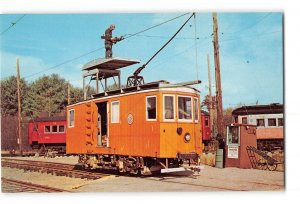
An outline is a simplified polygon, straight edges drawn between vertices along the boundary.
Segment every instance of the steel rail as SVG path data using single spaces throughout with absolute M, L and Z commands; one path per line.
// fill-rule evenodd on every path
M 87 179 L 97 179 L 101 178 L 112 175 L 110 174 L 109 174 L 94 172 L 79 170 L 74 169 L 75 166 L 70 164 L 57 163 L 53 162 L 34 161 L 30 160 L 23 160 L 15 159 L 1 158 L 1 166 L 13 168 L 16 168 L 31 171 L 35 171 L 43 173 L 54 174 L 58 176 L 65 176 L 78 178 Z
M 3 177 L 1 177 L 2 187 L 2 192 L 6 193 L 19 192 L 60 192 L 72 192 L 66 190 L 52 187 L 36 184 L 31 183 L 12 179 L 8 179 Z

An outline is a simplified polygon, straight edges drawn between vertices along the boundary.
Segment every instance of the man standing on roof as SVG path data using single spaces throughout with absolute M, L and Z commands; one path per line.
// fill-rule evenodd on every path
M 110 26 L 107 30 L 106 28 L 105 35 L 100 37 L 102 38 L 100 39 L 105 39 L 105 47 L 106 51 L 105 56 L 107 58 L 111 58 L 112 56 L 112 45 L 117 43 L 119 41 L 123 40 L 124 38 L 123 36 L 119 37 L 114 37 L 113 39 L 112 35 L 112 31 L 115 29 L 115 25 L 110 25 Z

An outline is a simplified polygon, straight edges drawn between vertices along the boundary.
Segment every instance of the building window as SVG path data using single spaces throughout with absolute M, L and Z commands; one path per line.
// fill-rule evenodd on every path
M 58 130 L 57 126 L 52 126 L 52 131 L 53 133 L 57 133 L 58 131 Z
M 271 118 L 269 119 L 268 120 L 268 126 L 276 126 L 276 118 Z
M 191 97 L 186 97 L 178 96 L 178 116 L 180 120 L 192 120 L 192 108 Z
M 227 130 L 227 144 L 230 145 L 239 145 L 239 137 L 240 139 L 239 131 L 239 126 L 229 126 Z
M 46 133 L 50 133 L 51 131 L 51 126 L 45 126 L 44 131 Z
M 75 119 L 74 121 L 75 117 L 75 110 L 73 109 L 71 110 L 69 110 L 69 122 L 68 126 L 70 127 L 74 127 Z
M 146 110 L 147 108 L 146 115 L 146 119 L 149 120 L 156 120 L 156 113 L 157 107 L 156 102 L 157 104 L 156 96 L 148 96 L 150 97 L 146 97 Z
M 284 123 L 283 118 L 278 118 L 278 126 L 283 126 Z
M 174 96 L 166 95 L 164 95 L 164 108 L 163 110 L 164 120 L 173 120 L 175 119 L 174 104 Z
M 195 120 L 197 123 L 199 119 L 199 115 L 198 102 L 198 98 L 194 98 L 194 112 Z
M 205 116 L 205 127 L 209 127 L 209 117 Z
M 59 125 L 59 131 L 60 133 L 64 133 L 65 131 L 65 126 L 63 125 Z
M 257 119 L 257 126 L 259 126 L 264 127 L 265 125 L 264 119 Z
M 119 109 L 119 101 L 113 101 L 111 104 L 111 122 L 114 123 L 119 123 L 120 112 Z
M 242 117 L 242 124 L 248 124 L 247 117 Z

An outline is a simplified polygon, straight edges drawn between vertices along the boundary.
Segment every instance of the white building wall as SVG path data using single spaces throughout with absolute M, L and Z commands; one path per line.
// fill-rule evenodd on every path
M 246 115 L 238 116 L 238 123 L 242 123 L 242 119 L 243 117 L 247 117 L 247 122 L 248 124 L 257 125 L 257 119 L 264 119 L 265 125 L 265 127 L 274 128 L 278 127 L 278 123 L 278 118 L 283 118 L 283 114 L 260 114 L 258 115 Z M 268 119 L 271 118 L 276 118 L 276 126 L 268 126 Z M 261 128 L 263 127 L 259 127 L 257 128 Z M 279 126 L 279 127 L 283 127 L 281 126 Z

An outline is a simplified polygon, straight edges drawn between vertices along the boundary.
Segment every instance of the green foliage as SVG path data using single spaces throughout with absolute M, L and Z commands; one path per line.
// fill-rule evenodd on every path
M 51 76 L 45 76 L 41 77 L 35 81 L 30 84 L 27 96 L 24 102 L 25 110 L 25 114 L 28 115 L 33 114 L 33 116 L 38 116 L 41 112 L 47 113 L 48 116 L 51 116 L 64 110 L 67 103 L 67 90 L 68 84 L 66 80 L 60 77 L 56 74 L 52 74 Z
M 16 115 L 18 111 L 18 104 L 17 85 L 17 79 L 15 76 L 11 76 L 6 79 L 2 80 L 1 81 L 1 114 L 2 116 L 7 115 Z M 24 101 L 24 97 L 25 99 L 28 91 L 28 87 L 27 84 L 25 80 L 21 79 L 20 82 L 20 86 L 21 102 Z M 21 103 L 21 109 L 23 113 L 25 108 L 23 103 Z
M 67 100 L 68 88 L 69 83 L 63 78 L 56 74 L 52 74 L 51 76 L 43 76 L 32 82 L 28 84 L 24 79 L 21 79 L 21 106 L 23 116 L 35 117 L 43 115 L 52 116 L 64 112 L 68 102 Z M 13 116 L 17 114 L 18 110 L 17 87 L 16 76 L 12 76 L 4 80 L 1 80 L 1 116 L 9 115 Z M 70 85 L 70 103 L 73 104 L 78 102 L 83 101 L 83 89 L 81 88 L 74 87 Z M 87 85 L 87 99 L 91 99 L 91 95 L 96 93 L 95 88 Z

